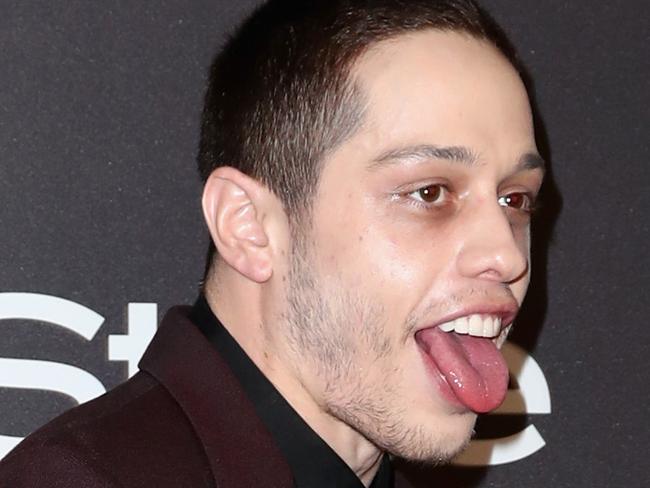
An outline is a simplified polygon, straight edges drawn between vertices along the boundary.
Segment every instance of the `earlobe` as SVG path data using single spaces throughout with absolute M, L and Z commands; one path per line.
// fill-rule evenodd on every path
M 202 201 L 203 213 L 213 241 L 221 258 L 231 267 L 253 281 L 260 283 L 267 281 L 272 276 L 272 262 L 268 236 L 263 224 L 264 216 L 263 208 L 264 188 L 259 182 L 230 167 L 223 167 L 215 170 L 206 181 Z

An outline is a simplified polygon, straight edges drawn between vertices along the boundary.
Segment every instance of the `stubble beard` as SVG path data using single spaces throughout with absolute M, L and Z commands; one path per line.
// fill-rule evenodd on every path
M 319 378 L 318 393 L 320 406 L 325 412 L 348 425 L 383 451 L 410 460 L 436 465 L 447 463 L 466 446 L 469 436 L 459 445 L 457 440 L 444 439 L 433 429 L 410 420 L 404 399 L 406 393 L 399 387 L 404 374 L 398 365 L 389 365 L 394 357 L 394 346 L 386 333 L 387 325 L 383 306 L 348 288 L 340 278 L 318 276 L 309 247 L 302 242 L 293 249 L 287 291 L 287 310 L 285 319 L 290 347 L 294 356 L 294 368 L 310 370 L 310 378 Z

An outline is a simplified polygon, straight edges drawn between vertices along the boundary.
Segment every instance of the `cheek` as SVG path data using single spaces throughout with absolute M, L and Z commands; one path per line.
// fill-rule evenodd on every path
M 433 257 L 436 253 L 434 244 L 431 240 L 424 236 L 420 229 L 415 229 L 397 222 L 392 222 L 386 219 L 367 227 L 361 237 L 355 244 L 354 254 L 350 261 L 367 267 L 368 272 L 364 277 L 376 283 L 389 294 L 396 295 L 402 294 L 407 290 L 412 293 L 422 288 L 429 288 L 432 280 L 438 273 Z
M 336 277 L 352 289 L 360 291 L 370 299 L 382 302 L 387 308 L 386 312 L 408 313 L 431 288 L 435 281 L 443 279 L 446 267 L 453 263 L 453 219 L 416 218 L 404 209 L 369 198 L 365 201 L 345 201 L 346 205 L 329 206 L 328 218 L 320 220 L 319 230 L 315 237 L 319 258 L 319 271 L 322 275 Z
M 513 230 L 514 239 L 521 255 L 525 257 L 526 261 L 528 264 L 528 270 L 530 273 L 531 257 L 531 251 L 530 247 L 531 243 L 531 230 L 530 225 L 526 225 L 519 228 L 515 227 Z
M 392 276 L 416 286 L 428 286 L 443 274 L 447 264 L 453 261 L 454 247 L 454 233 L 452 224 L 449 220 L 437 219 L 419 219 L 403 213 L 396 216 L 388 215 L 382 218 L 377 226 L 378 236 L 377 241 L 383 240 L 385 245 L 377 248 L 377 260 L 383 259 L 382 264 L 386 266 Z
M 516 241 L 523 255 L 528 257 L 528 260 L 530 260 L 530 249 L 531 227 L 529 223 L 514 227 L 513 232 Z
M 530 225 L 527 225 L 520 228 L 513 229 L 514 238 L 520 253 L 526 258 L 528 265 L 526 274 L 519 280 L 510 286 L 512 292 L 520 305 L 521 305 L 526 294 L 530 281 L 531 263 L 530 240 Z

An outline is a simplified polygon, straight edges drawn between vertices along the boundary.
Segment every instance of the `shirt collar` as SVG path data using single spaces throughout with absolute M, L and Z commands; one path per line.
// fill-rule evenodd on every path
M 297 488 L 335 487 L 339 488 L 363 488 L 363 484 L 356 475 L 328 444 L 322 440 L 289 404 L 272 384 L 257 367 L 213 313 L 204 297 L 200 295 L 190 314 L 190 318 L 197 326 L 229 366 L 254 406 L 257 414 L 268 429 L 284 455 L 292 471 Z M 392 488 L 392 469 L 387 455 L 384 455 L 379 469 L 370 488 Z

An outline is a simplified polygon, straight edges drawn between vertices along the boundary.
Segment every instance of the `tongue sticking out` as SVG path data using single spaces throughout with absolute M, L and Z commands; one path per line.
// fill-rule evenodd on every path
M 483 413 L 497 408 L 502 402 L 506 394 L 508 383 L 508 369 L 503 357 L 491 339 L 458 334 L 453 332 L 447 333 L 436 327 L 418 332 L 418 341 L 423 348 L 425 353 L 431 358 L 459 401 L 468 408 L 478 413 Z

